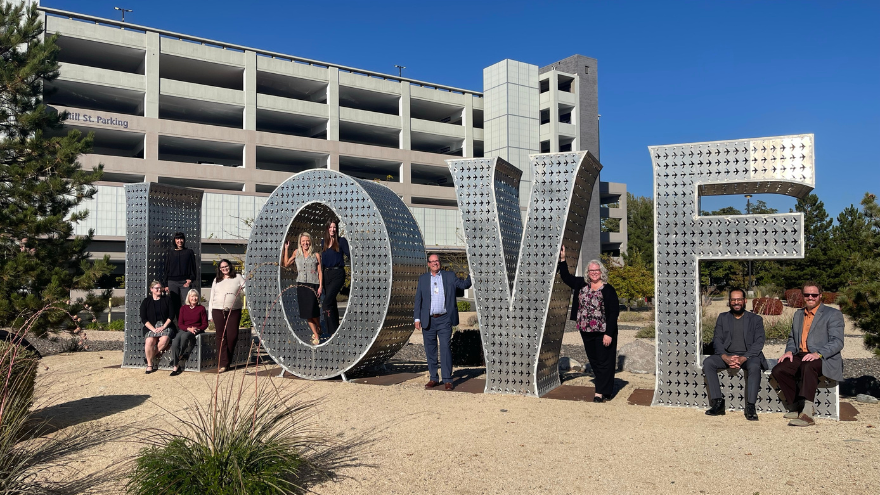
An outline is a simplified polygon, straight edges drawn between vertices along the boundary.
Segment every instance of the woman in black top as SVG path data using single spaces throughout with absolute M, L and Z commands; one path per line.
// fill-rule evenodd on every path
M 177 313 L 182 306 L 186 304 L 185 297 L 189 290 L 198 276 L 197 265 L 193 250 L 185 247 L 186 238 L 184 232 L 177 232 L 174 236 L 174 248 L 166 253 L 163 283 L 166 291 L 174 294 L 172 302 L 172 317 L 177 318 Z
M 608 272 L 599 260 L 591 260 L 588 264 L 588 279 L 571 275 L 565 261 L 565 249 L 563 245 L 560 254 L 560 259 L 558 267 L 562 280 L 575 291 L 575 295 L 570 319 L 577 322 L 577 327 L 582 338 L 587 356 L 595 377 L 595 389 L 594 402 L 603 402 L 614 395 L 614 377 L 616 369 L 616 361 L 618 333 L 619 300 L 615 289 L 607 283 Z
M 345 281 L 345 257 L 351 258 L 347 239 L 338 236 L 338 221 L 330 220 L 326 225 L 325 232 L 322 242 L 321 262 L 323 267 L 323 278 L 324 290 L 322 308 L 327 326 L 328 333 L 332 335 L 337 331 L 339 324 L 339 313 L 336 299 Z
M 150 285 L 150 295 L 145 298 L 140 307 L 140 314 L 143 325 L 143 334 L 145 338 L 145 354 L 147 363 L 146 374 L 152 373 L 158 369 L 158 362 L 163 352 L 169 348 L 175 330 L 172 320 L 171 304 L 168 297 L 162 297 L 162 283 L 154 280 Z

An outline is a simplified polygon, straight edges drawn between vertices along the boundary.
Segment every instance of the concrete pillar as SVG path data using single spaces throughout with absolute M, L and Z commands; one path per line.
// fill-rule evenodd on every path
M 328 68 L 329 79 L 327 91 L 327 103 L 329 111 L 329 119 L 327 125 L 327 140 L 332 141 L 339 141 L 339 115 L 340 111 L 339 104 L 339 70 L 335 67 Z M 338 159 L 337 162 L 337 171 L 338 169 Z
M 248 182 L 244 182 L 243 188 L 243 192 L 248 193 L 255 193 L 256 191 L 255 187 L 256 183 L 252 181 L 246 181 Z
M 144 106 L 144 116 L 148 118 L 159 118 L 159 112 L 160 79 L 159 70 L 160 38 L 158 32 L 146 32 L 146 47 L 145 74 L 146 90 Z
M 333 151 L 328 155 L 327 168 L 331 170 L 338 171 L 340 170 L 339 159 L 339 155 L 338 151 Z
M 243 76 L 244 79 L 243 84 L 245 98 L 244 119 L 244 130 L 256 130 L 257 94 L 257 56 L 256 52 L 250 51 L 245 51 L 245 70 Z
M 411 87 L 410 83 L 406 81 L 401 81 L 401 94 L 399 106 L 399 112 L 401 121 L 400 144 L 400 149 L 409 150 L 411 149 L 411 137 L 410 106 L 410 101 Z
M 250 170 L 257 170 L 256 137 L 256 131 L 250 131 L 245 133 L 245 143 L 243 151 L 243 168 Z
M 550 120 L 549 124 L 550 130 L 550 152 L 555 153 L 559 152 L 559 109 L 558 72 L 552 69 L 549 74 Z
M 474 129 L 473 106 L 473 97 L 470 95 L 466 95 L 465 102 L 465 107 L 462 116 L 462 125 L 464 126 L 465 138 L 463 145 L 463 157 L 470 158 L 474 157 Z
M 145 133 L 144 152 L 144 157 L 145 161 L 150 160 L 154 161 L 158 161 L 158 132 L 154 131 L 148 131 Z
M 411 205 L 411 200 L 412 198 L 410 185 L 412 184 L 411 177 L 411 161 L 407 160 L 401 164 L 400 171 L 400 183 L 407 185 L 402 188 L 402 199 L 406 205 Z
M 576 128 L 576 137 L 571 150 L 580 150 L 584 149 L 581 137 L 581 125 L 582 125 L 580 98 L 575 98 L 576 104 L 571 114 Z M 581 79 L 579 74 L 576 74 L 573 82 L 573 92 L 576 96 L 580 94 L 580 89 Z M 598 161 L 599 156 L 594 155 Z

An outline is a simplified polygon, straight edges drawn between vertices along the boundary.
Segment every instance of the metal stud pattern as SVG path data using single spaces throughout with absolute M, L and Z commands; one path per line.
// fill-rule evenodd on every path
M 353 178 L 335 171 L 315 169 L 296 174 L 278 187 L 269 198 L 255 220 L 249 242 L 245 268 L 247 275 L 247 302 L 254 325 L 265 349 L 275 361 L 292 374 L 309 379 L 324 379 L 346 374 L 352 375 L 382 364 L 406 344 L 414 329 L 412 311 L 418 276 L 425 271 L 425 249 L 420 229 L 408 208 L 394 192 L 381 184 Z M 304 230 L 310 233 L 318 244 L 326 221 L 337 216 L 344 225 L 351 252 L 351 289 L 347 308 L 338 330 L 329 340 L 317 346 L 309 344 L 311 334 L 305 320 L 299 318 L 294 273 L 279 267 L 283 243 L 289 234 L 292 246 L 297 244 L 297 235 Z
M 702 369 L 698 265 L 700 260 L 788 259 L 804 257 L 803 215 L 799 213 L 699 217 L 699 196 L 776 193 L 801 198 L 814 188 L 814 137 L 809 134 L 778 137 L 649 147 L 652 158 L 654 177 L 657 366 L 654 405 L 707 408 L 708 397 Z M 745 373 L 733 375 L 725 372 L 720 376 L 729 406 L 741 410 L 745 404 Z M 820 387 L 816 400 L 818 415 L 838 418 L 838 398 L 836 382 Z M 768 382 L 769 374 L 765 373 L 757 405 L 759 411 L 783 411 L 783 406 L 775 389 Z
M 126 292 L 126 307 L 123 367 L 141 367 L 145 365 L 144 342 L 140 312 L 141 301 L 149 295 L 148 284 L 153 280 L 160 280 L 165 271 L 164 265 L 166 253 L 173 247 L 173 235 L 179 231 L 186 235 L 187 247 L 194 251 L 197 269 L 200 273 L 201 210 L 203 191 L 152 183 L 125 184 L 126 202 L 126 266 L 125 270 Z M 170 353 L 166 353 L 159 366 L 166 369 L 169 365 Z M 198 360 L 189 359 L 187 369 L 198 369 Z M 200 275 L 193 282 L 194 288 L 200 290 Z
M 542 396 L 559 385 L 558 362 L 569 307 L 571 291 L 556 273 L 561 245 L 565 244 L 569 268 L 577 266 L 594 183 L 598 180 L 601 165 L 590 153 L 582 152 L 530 155 L 534 181 L 524 230 L 519 209 L 519 182 L 522 172 L 501 158 L 448 160 L 462 217 L 486 365 L 486 393 Z

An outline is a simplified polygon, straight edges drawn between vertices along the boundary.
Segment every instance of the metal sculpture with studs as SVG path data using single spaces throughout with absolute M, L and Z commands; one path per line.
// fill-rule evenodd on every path
M 657 371 L 653 405 L 707 408 L 708 400 L 701 364 L 701 307 L 699 301 L 699 261 L 706 260 L 784 259 L 802 258 L 804 254 L 804 219 L 801 213 L 718 216 L 700 216 L 700 197 L 714 195 L 781 194 L 803 199 L 815 186 L 813 134 L 763 138 L 657 146 L 650 147 L 654 178 Z M 722 372 L 722 385 L 730 407 L 740 409 L 745 406 L 745 381 L 742 373 L 734 375 Z M 818 415 L 835 418 L 839 417 L 837 387 L 833 382 L 820 386 L 816 401 Z M 757 405 L 758 412 L 783 411 L 783 405 L 765 373 Z
M 462 217 L 486 366 L 486 393 L 542 396 L 559 385 L 558 360 L 572 292 L 556 274 L 560 248 L 565 243 L 567 262 L 570 268 L 577 267 L 593 186 L 598 179 L 601 165 L 590 153 L 582 152 L 530 155 L 534 180 L 524 229 L 519 208 L 519 183 L 522 172 L 501 158 L 448 160 Z
M 405 345 L 413 331 L 412 308 L 418 276 L 425 271 L 425 249 L 420 229 L 408 208 L 392 190 L 378 183 L 353 178 L 338 172 L 321 169 L 302 172 L 282 183 L 271 195 L 255 220 L 249 241 L 245 267 L 247 278 L 247 302 L 254 328 L 270 356 L 288 372 L 306 379 L 322 379 L 356 374 L 382 364 Z M 345 229 L 351 252 L 351 288 L 346 311 L 337 332 L 326 341 L 316 346 L 309 343 L 311 334 L 305 320 L 298 317 L 295 273 L 279 265 L 284 240 L 290 239 L 292 254 L 301 232 L 310 232 L 316 247 L 320 245 L 325 223 L 331 218 L 338 218 Z

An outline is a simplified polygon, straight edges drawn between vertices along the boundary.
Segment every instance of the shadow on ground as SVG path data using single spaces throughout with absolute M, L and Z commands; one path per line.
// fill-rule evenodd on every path
M 90 421 L 103 418 L 141 405 L 151 396 L 147 395 L 106 395 L 95 397 L 85 398 L 51 406 L 35 411 L 32 415 L 32 420 L 46 423 L 45 428 L 40 430 L 45 434 Z

